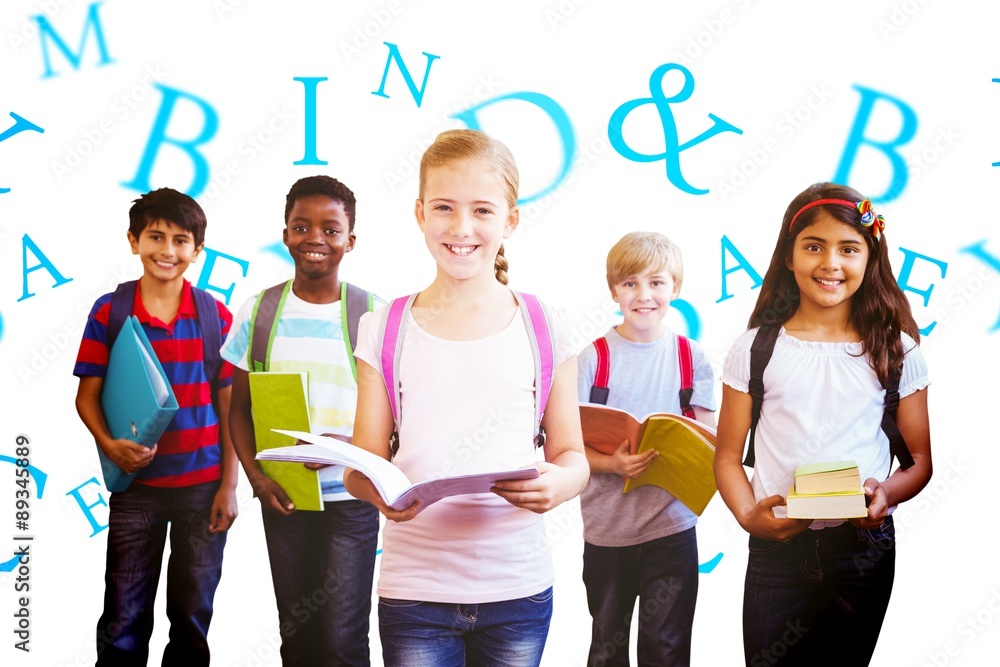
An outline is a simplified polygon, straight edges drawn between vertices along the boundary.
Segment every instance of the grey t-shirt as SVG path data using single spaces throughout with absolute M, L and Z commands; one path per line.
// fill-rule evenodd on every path
M 623 479 L 614 473 L 593 473 L 581 496 L 585 541 L 598 546 L 614 547 L 635 545 L 684 531 L 696 524 L 697 516 L 665 490 L 652 486 L 641 486 L 623 495 Z M 667 328 L 659 339 L 649 343 L 630 342 L 612 329 L 606 335 L 610 353 L 610 365 L 608 406 L 626 410 L 639 419 L 653 412 L 680 413 L 680 379 L 676 334 Z M 692 405 L 715 411 L 714 372 L 701 347 L 693 339 L 691 343 L 694 372 Z M 578 399 L 588 403 L 596 368 L 596 351 L 589 344 L 578 356 Z

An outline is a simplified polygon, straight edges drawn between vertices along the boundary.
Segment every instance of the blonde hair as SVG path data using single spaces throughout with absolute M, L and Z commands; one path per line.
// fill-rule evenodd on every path
M 631 232 L 620 239 L 610 250 L 607 259 L 607 280 L 610 289 L 614 290 L 615 285 L 627 278 L 647 271 L 655 273 L 667 270 L 674 282 L 675 290 L 679 292 L 683 281 L 683 266 L 680 248 L 663 235 L 655 232 Z
M 508 148 L 501 142 L 475 130 L 461 129 L 441 132 L 424 153 L 421 160 L 419 174 L 419 199 L 423 199 L 428 170 L 464 160 L 482 160 L 494 167 L 498 175 L 507 205 L 511 211 L 516 209 L 518 192 L 519 176 L 513 156 Z M 500 283 L 506 285 L 508 264 L 504 254 L 504 248 L 502 243 L 495 259 L 495 276 Z

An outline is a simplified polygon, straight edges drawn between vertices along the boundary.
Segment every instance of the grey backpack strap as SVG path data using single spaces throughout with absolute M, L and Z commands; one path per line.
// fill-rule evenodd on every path
M 279 315 L 292 284 L 291 280 L 265 289 L 259 294 L 252 311 L 248 345 L 248 367 L 251 372 L 267 371 L 269 367 L 269 357 L 276 331 Z

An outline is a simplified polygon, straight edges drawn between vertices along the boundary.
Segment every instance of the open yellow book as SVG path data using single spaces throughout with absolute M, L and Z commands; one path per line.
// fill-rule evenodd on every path
M 713 468 L 716 432 L 710 427 L 684 416 L 666 413 L 653 413 L 639 420 L 624 410 L 596 404 L 581 404 L 580 409 L 584 443 L 606 454 L 614 453 L 623 440 L 628 439 L 632 454 L 654 449 L 660 453 L 642 476 L 625 481 L 624 494 L 642 485 L 658 485 L 675 497 L 697 515 L 701 514 L 717 490 Z

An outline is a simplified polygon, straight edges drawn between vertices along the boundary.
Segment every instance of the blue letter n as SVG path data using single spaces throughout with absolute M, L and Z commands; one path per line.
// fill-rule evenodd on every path
M 428 58 L 422 85 L 418 89 L 403 61 L 397 46 L 387 42 L 383 42 L 389 49 L 389 55 L 379 89 L 371 94 L 387 98 L 391 97 L 384 92 L 386 81 L 394 59 L 419 109 L 426 88 L 432 61 L 440 57 L 425 52 L 421 53 Z

